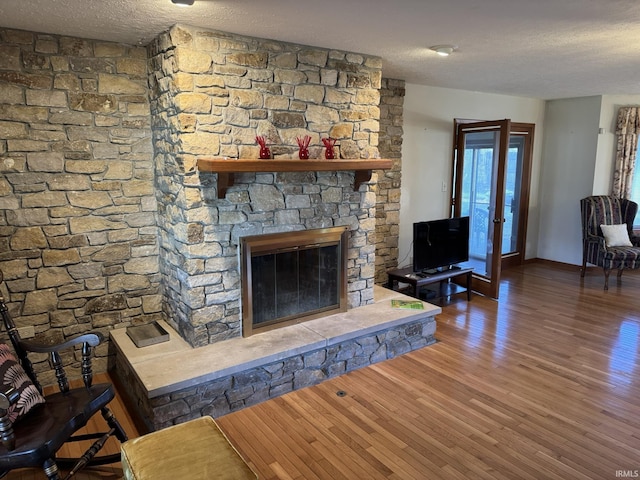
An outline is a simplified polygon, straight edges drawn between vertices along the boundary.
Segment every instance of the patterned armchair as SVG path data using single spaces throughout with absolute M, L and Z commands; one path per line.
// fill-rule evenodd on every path
M 605 277 L 604 289 L 608 291 L 608 278 L 612 269 L 617 269 L 620 278 L 624 269 L 635 269 L 640 268 L 640 237 L 633 235 L 633 223 L 638 207 L 636 203 L 632 201 L 610 196 L 600 195 L 583 198 L 580 202 L 583 237 L 583 260 L 581 274 L 584 278 L 587 262 L 603 268 Z M 613 245 L 607 243 L 600 225 L 621 225 L 625 224 L 631 245 Z

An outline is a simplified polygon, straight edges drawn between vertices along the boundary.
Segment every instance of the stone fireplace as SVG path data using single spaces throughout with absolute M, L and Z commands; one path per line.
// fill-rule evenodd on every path
M 149 46 L 151 99 L 160 237 L 160 270 L 165 288 L 163 304 L 168 322 L 193 346 L 201 346 L 239 336 L 242 330 L 241 289 L 238 260 L 238 251 L 242 237 L 339 227 L 348 229 L 348 250 L 346 254 L 346 306 L 353 308 L 372 303 L 375 267 L 376 177 L 354 190 L 355 171 L 310 171 L 288 172 L 252 172 L 235 174 L 233 185 L 219 196 L 218 174 L 198 170 L 197 162 L 202 156 L 235 159 L 258 159 L 257 134 L 265 137 L 276 159 L 297 158 L 297 137 L 311 136 L 311 158 L 321 158 L 321 137 L 337 138 L 340 157 L 350 159 L 379 158 L 378 139 L 380 110 L 381 60 L 377 57 L 283 43 L 176 25 Z
M 346 311 L 347 247 L 348 230 L 345 226 L 326 229 L 314 229 L 297 232 L 243 237 L 241 241 L 242 312 L 243 336 L 288 325 L 302 321 Z
M 297 158 L 297 137 L 311 136 L 310 159 L 321 158 L 320 138 L 337 138 L 340 159 L 354 160 L 379 158 L 381 59 L 364 55 L 281 43 L 176 25 L 149 48 L 151 69 L 151 106 L 159 219 L 160 270 L 164 287 L 163 307 L 168 323 L 180 334 L 143 352 L 134 348 L 122 329 L 110 332 L 117 350 L 115 370 L 144 422 L 153 430 L 203 415 L 218 416 L 433 343 L 437 307 L 428 305 L 420 312 L 393 308 L 390 299 L 407 297 L 374 285 L 376 265 L 376 225 L 378 218 L 392 219 L 397 212 L 397 199 L 387 195 L 384 215 L 378 215 L 376 195 L 379 172 L 364 176 L 361 169 L 324 168 L 269 169 L 269 159 L 254 171 L 223 169 L 233 176 L 202 166 L 208 158 L 239 164 L 259 156 L 255 135 L 265 136 L 276 160 Z M 258 297 L 267 316 L 258 319 L 267 328 L 246 338 L 241 338 L 242 327 L 256 315 L 251 304 Z M 308 281 L 328 258 L 324 283 Z M 239 258 L 252 258 L 254 253 L 263 253 L 253 266 L 240 268 Z M 274 280 L 252 281 L 258 269 Z M 313 308 L 298 309 L 299 298 L 304 297 Z M 280 254 L 287 268 L 281 271 L 274 267 Z M 288 325 L 271 330 L 276 316 Z M 301 255 L 310 269 L 298 272 Z M 272 285 L 286 287 L 281 298 Z M 284 305 L 284 315 L 270 315 Z M 387 135 L 393 134 L 393 125 L 387 125 Z M 273 249 L 274 237 L 280 245 Z

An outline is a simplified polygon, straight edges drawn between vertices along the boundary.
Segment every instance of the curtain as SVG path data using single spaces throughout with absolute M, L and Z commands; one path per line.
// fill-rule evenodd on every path
M 631 196 L 631 189 L 636 160 L 636 154 L 638 143 L 638 135 L 640 132 L 640 107 L 619 107 L 616 129 L 617 141 L 617 147 L 612 192 L 613 197 L 628 198 Z

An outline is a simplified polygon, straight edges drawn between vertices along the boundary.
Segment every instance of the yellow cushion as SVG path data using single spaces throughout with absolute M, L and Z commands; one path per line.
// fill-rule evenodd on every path
M 257 479 L 257 475 L 252 471 L 221 431 L 212 417 L 206 416 L 170 427 L 127 441 L 122 445 L 121 452 L 122 464 L 125 480 L 165 480 L 185 479 L 194 480 L 205 479 L 209 480 L 214 479 L 224 480 Z

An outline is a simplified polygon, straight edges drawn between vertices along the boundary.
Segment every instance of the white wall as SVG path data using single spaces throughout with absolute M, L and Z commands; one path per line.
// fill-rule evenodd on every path
M 580 265 L 582 260 L 582 250 L 579 199 L 589 195 L 610 194 L 614 166 L 616 145 L 615 126 L 619 106 L 640 104 L 640 95 L 606 95 L 555 100 L 547 102 L 543 148 L 543 168 L 540 180 L 541 209 L 537 257 L 570 264 Z M 603 128 L 603 133 L 598 133 L 599 128 Z
M 414 222 L 448 217 L 451 185 L 451 171 L 454 118 L 493 120 L 508 118 L 515 122 L 532 123 L 536 125 L 536 133 L 534 141 L 530 208 L 528 223 L 528 239 L 526 251 L 526 258 L 536 257 L 538 230 L 538 182 L 541 164 L 542 137 L 545 101 L 536 99 L 488 94 L 434 87 L 406 84 L 406 93 L 404 101 L 404 130 L 402 152 L 402 180 L 400 222 L 399 266 L 408 265 L 412 238 L 412 226 Z M 447 189 L 443 193 L 443 183 Z
M 534 123 L 536 127 L 534 149 L 526 258 L 539 258 L 577 265 L 581 264 L 581 231 L 578 201 L 586 195 L 610 194 L 616 146 L 615 127 L 618 107 L 629 105 L 640 105 L 640 95 L 609 95 L 553 100 L 548 101 L 406 84 L 402 162 L 402 192 L 400 218 L 400 265 L 409 264 L 413 222 L 447 217 L 450 197 L 451 163 L 454 118 L 489 120 L 508 118 L 515 122 Z M 443 182 L 447 189 L 443 193 Z
M 540 180 L 540 218 L 537 257 L 577 265 L 581 264 L 582 252 L 579 200 L 593 193 L 596 163 L 601 106 L 601 96 L 548 100 L 546 109 L 543 148 L 543 164 Z

